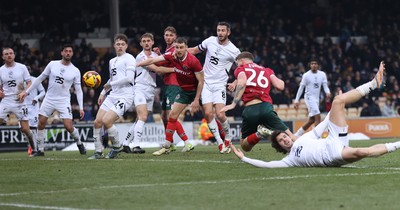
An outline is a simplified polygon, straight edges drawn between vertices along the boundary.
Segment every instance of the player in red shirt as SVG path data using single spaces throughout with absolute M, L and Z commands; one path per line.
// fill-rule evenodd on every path
M 145 66 L 162 61 L 168 61 L 174 64 L 174 71 L 179 85 L 182 89 L 175 98 L 175 102 L 169 115 L 168 122 L 166 129 L 166 140 L 162 149 L 153 153 L 153 155 L 160 155 L 170 153 L 170 148 L 173 142 L 173 135 L 175 130 L 185 143 L 185 145 L 182 152 L 189 152 L 194 148 L 192 144 L 190 144 L 181 124 L 177 119 L 183 110 L 191 103 L 192 112 L 197 112 L 200 108 L 200 96 L 204 82 L 204 76 L 201 63 L 195 56 L 187 52 L 187 39 L 180 37 L 175 40 L 175 53 L 168 52 L 159 56 L 154 58 L 150 58 L 139 63 L 137 63 L 137 66 Z
M 168 121 L 168 116 L 171 110 L 172 104 L 173 104 L 177 94 L 181 91 L 181 89 L 177 80 L 175 72 L 163 72 L 162 77 L 163 75 L 163 80 L 165 87 L 161 89 L 162 111 L 161 115 L 165 128 L 166 128 Z M 165 53 L 173 53 L 175 49 L 174 42 L 177 37 L 177 33 L 176 29 L 172 26 L 167 26 L 164 31 L 164 39 L 166 46 Z M 155 65 L 159 66 L 170 67 L 174 67 L 174 64 L 167 61 L 163 61 L 165 62 L 160 62 Z M 159 55 L 161 55 L 160 49 L 157 47 L 152 50 Z
M 293 134 L 278 116 L 273 109 L 272 100 L 270 93 L 271 85 L 279 90 L 284 90 L 284 82 L 275 75 L 272 69 L 260 66 L 253 62 L 254 56 L 249 52 L 241 52 L 236 58 L 237 68 L 234 73 L 238 82 L 235 92 L 235 96 L 231 104 L 224 107 L 220 112 L 224 112 L 234 108 L 240 100 L 243 100 L 245 107 L 242 114 L 243 121 L 241 130 L 242 134 L 240 141 L 240 143 L 244 151 L 250 151 L 262 138 L 266 138 L 272 132 L 268 129 L 277 130 L 282 130 L 288 133 L 293 138 L 295 138 Z

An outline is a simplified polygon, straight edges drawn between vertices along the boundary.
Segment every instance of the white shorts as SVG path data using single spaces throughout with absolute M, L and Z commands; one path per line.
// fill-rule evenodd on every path
M 308 116 L 310 117 L 320 114 L 319 105 L 319 100 L 312 99 L 310 98 L 306 98 L 305 101 L 308 111 Z
M 45 98 L 39 109 L 39 114 L 44 116 L 48 118 L 49 117 L 50 117 L 56 110 L 59 114 L 60 119 L 73 119 L 71 105 L 70 100 L 62 101 L 56 101 L 45 97 Z
M 338 166 L 342 165 L 347 164 L 347 162 L 343 160 L 342 155 L 343 148 L 349 146 L 348 131 L 348 126 L 343 127 L 339 127 L 330 121 L 328 123 L 328 135 L 326 139 L 327 141 L 327 148 L 328 156 L 330 160 L 329 162 L 329 166 Z
M 27 105 L 28 109 L 28 113 L 29 125 L 31 127 L 37 127 L 38 125 L 38 112 L 39 110 L 37 106 L 29 105 Z
M 141 86 L 137 86 L 135 87 L 134 102 L 134 106 L 142 105 L 147 104 L 147 110 L 151 112 L 153 109 L 154 100 L 155 94 L 155 88 L 150 86 L 145 87 Z
M 28 109 L 25 103 L 12 102 L 8 101 L 1 101 L 0 104 L 0 119 L 6 120 L 7 118 L 8 120 L 8 115 L 11 113 L 15 114 L 16 118 L 20 121 L 21 120 L 28 120 Z
M 106 98 L 100 107 L 100 109 L 102 109 L 107 112 L 108 111 L 110 110 L 114 112 L 120 117 L 132 106 L 133 102 L 133 97 L 125 98 L 115 98 L 109 95 Z
M 204 83 L 204 84 L 201 95 L 202 104 L 212 103 L 215 104 L 226 104 L 226 85 L 220 85 L 222 84 L 214 85 L 209 85 L 206 83 Z

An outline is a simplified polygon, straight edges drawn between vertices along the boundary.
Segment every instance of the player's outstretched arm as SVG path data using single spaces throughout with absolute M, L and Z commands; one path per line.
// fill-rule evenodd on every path
M 137 67 L 141 67 L 156 63 L 158 62 L 165 61 L 164 56 L 162 55 L 152 58 L 149 58 L 145 60 L 141 61 L 136 64 Z

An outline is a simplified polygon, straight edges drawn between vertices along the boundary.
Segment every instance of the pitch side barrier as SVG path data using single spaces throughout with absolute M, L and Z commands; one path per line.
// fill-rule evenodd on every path
M 371 138 L 393 138 L 400 137 L 400 118 L 396 117 L 362 117 L 360 118 L 351 118 L 347 120 L 349 127 L 348 133 L 361 133 Z M 306 120 L 293 120 L 294 131 L 296 131 L 304 124 Z
M 23 137 L 19 127 L 17 126 L 0 126 L 0 152 L 17 151 L 26 151 L 28 143 L 26 139 Z M 75 142 L 73 140 L 62 124 L 58 125 L 52 125 L 46 126 L 45 139 L 45 150 L 62 150 Z M 144 128 L 140 145 L 144 147 L 157 147 L 165 142 L 165 136 L 164 125 L 161 123 L 146 123 Z M 93 124 L 89 123 L 80 123 L 73 125 L 77 128 L 81 141 L 84 143 L 93 143 Z M 190 140 L 199 140 L 198 130 L 201 122 L 182 122 L 182 125 L 186 133 Z M 230 131 L 233 141 L 239 141 L 241 134 L 240 132 L 241 128 L 241 121 L 236 121 L 229 124 L 231 125 Z M 115 125 L 119 131 L 119 137 L 121 141 L 124 139 L 132 123 L 119 123 Z M 174 139 L 174 143 L 179 144 L 181 140 L 175 132 Z M 292 122 L 288 121 L 287 124 L 292 129 Z

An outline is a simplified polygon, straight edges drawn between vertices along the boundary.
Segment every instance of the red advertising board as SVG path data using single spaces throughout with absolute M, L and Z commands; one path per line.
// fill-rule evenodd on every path
M 358 133 L 356 132 L 362 133 L 372 138 L 383 138 L 396 137 L 400 137 L 400 118 L 359 118 L 357 119 L 349 119 L 347 120 L 349 127 L 349 133 Z M 294 133 L 305 123 L 305 120 L 295 120 L 294 123 Z

